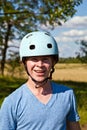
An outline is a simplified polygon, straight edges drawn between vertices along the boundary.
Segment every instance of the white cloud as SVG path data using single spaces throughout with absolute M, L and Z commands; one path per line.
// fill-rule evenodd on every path
M 64 36 L 69 36 L 71 37 L 76 36 L 74 37 L 78 36 L 82 36 L 87 35 L 87 30 L 77 30 L 74 29 L 64 32 L 63 33 Z
M 76 52 L 79 52 L 79 45 L 77 45 L 74 43 L 78 40 L 87 40 L 87 16 L 83 16 L 79 17 L 81 16 L 77 16 L 75 17 L 74 17 L 68 21 L 60 27 L 56 28 L 52 33 L 58 43 L 59 47 L 60 56 L 67 57 L 72 56 L 76 56 Z
M 87 25 L 87 16 L 76 16 L 72 18 L 65 23 L 64 22 L 63 26 L 71 28 L 69 27 L 73 28 L 71 27 L 75 28 L 80 27 L 80 28 L 82 27 L 86 27 Z
M 55 37 L 56 41 L 60 43 L 65 42 L 71 42 L 72 40 L 72 38 L 63 36 L 58 36 L 60 37 Z
M 86 41 L 87 41 L 87 35 L 82 38 Z
M 78 40 L 87 40 L 87 30 L 71 30 L 63 32 L 59 41 L 62 40 L 64 42 L 70 42 L 71 41 L 72 42 Z
M 63 24 L 63 26 L 59 28 L 55 29 L 58 30 L 59 30 L 59 32 L 56 36 L 56 40 L 59 42 L 75 42 L 77 40 L 87 40 L 87 16 L 77 16 L 75 17 L 74 17 L 70 20 L 66 22 L 68 23 Z

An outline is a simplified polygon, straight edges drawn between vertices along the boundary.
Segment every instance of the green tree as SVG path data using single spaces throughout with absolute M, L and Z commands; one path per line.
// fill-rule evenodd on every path
M 13 41 L 15 38 L 15 42 L 21 38 L 21 36 L 25 35 L 28 32 L 33 30 L 37 30 L 38 29 L 38 25 L 44 24 L 45 25 L 49 24 L 53 29 L 55 25 L 61 25 L 61 20 L 66 21 L 75 14 L 76 10 L 75 7 L 80 5 L 82 2 L 82 0 L 1 0 L 0 3 L 0 45 L 1 63 L 1 71 L 2 75 L 4 74 L 4 70 L 6 59 L 7 50 L 9 46 L 9 41 L 12 42 L 13 42 L 15 48 L 15 44 Z
M 77 52 L 77 58 L 78 58 L 82 61 L 80 62 L 84 62 L 87 63 L 87 41 L 83 40 L 78 41 L 76 43 L 80 45 L 80 52 Z

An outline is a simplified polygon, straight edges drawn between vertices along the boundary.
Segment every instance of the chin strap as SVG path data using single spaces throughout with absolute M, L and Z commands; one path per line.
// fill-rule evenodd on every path
M 27 73 L 31 78 L 34 83 L 36 84 L 35 87 L 36 88 L 37 88 L 46 84 L 49 79 L 52 79 L 52 74 L 54 71 L 54 65 L 52 68 L 50 74 L 51 75 L 42 81 L 36 81 L 29 73 L 27 69 L 27 67 L 25 63 L 24 62 L 24 66 Z
M 35 81 L 36 85 L 35 84 L 35 88 L 38 88 L 46 84 L 48 80 L 48 78 L 45 79 L 45 80 L 41 82 Z
M 38 88 L 46 84 L 48 80 L 49 79 L 51 78 L 47 78 L 42 81 L 38 81 L 33 78 L 29 73 L 28 71 L 28 74 L 31 78 L 34 83 L 36 84 L 35 87 L 36 88 Z

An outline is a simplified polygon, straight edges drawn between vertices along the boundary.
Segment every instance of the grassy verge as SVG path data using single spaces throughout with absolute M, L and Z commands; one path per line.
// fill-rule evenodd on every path
M 87 113 L 87 82 L 83 82 L 67 81 L 55 81 L 58 83 L 66 85 L 74 89 L 74 91 L 76 95 L 77 102 L 79 113 L 81 118 L 80 123 L 82 124 L 86 124 L 87 122 L 87 115 L 86 117 Z M 24 79 L 16 78 L 7 77 L 4 77 L 0 76 L 0 105 L 1 105 L 5 97 L 11 93 L 16 89 L 27 80 Z

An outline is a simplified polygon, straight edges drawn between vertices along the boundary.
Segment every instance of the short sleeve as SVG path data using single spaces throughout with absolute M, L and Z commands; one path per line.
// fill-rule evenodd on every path
M 5 98 L 5 99 L 1 107 L 0 112 L 0 130 L 11 130 L 15 129 L 16 123 L 15 122 L 14 113 L 12 108 L 11 101 L 10 102 L 9 98 Z
M 68 114 L 67 119 L 68 120 L 73 122 L 74 121 L 79 121 L 80 118 L 78 113 L 77 108 L 76 98 L 74 93 L 72 89 L 70 96 L 70 110 Z

